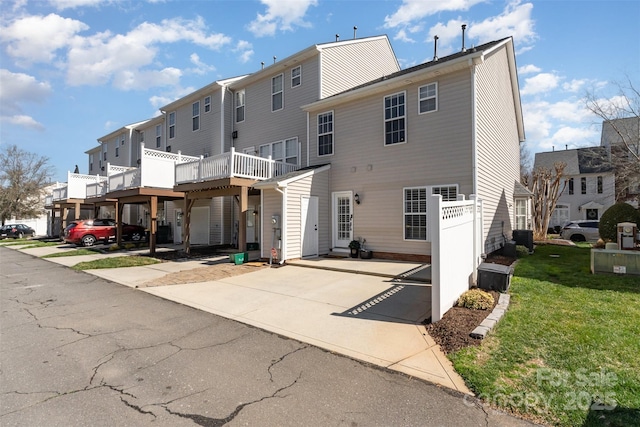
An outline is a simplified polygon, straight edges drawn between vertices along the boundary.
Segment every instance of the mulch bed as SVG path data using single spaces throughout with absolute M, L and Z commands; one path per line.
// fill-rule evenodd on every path
M 429 334 L 446 354 L 454 352 L 466 347 L 480 345 L 483 340 L 471 338 L 470 334 L 491 312 L 493 308 L 486 310 L 474 310 L 462 307 L 454 306 L 444 314 L 441 320 L 434 323 L 425 324 L 426 329 Z M 492 255 L 483 262 L 505 265 L 510 265 L 516 262 L 514 258 L 507 257 L 500 255 Z M 495 291 L 488 291 L 494 298 L 494 307 L 498 303 L 499 293 Z

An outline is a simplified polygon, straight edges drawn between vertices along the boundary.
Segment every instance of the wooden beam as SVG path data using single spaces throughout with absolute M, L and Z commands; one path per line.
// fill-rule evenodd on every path
M 240 187 L 241 191 L 239 201 L 239 219 L 238 242 L 238 247 L 239 251 L 244 252 L 246 249 L 246 231 L 247 219 L 246 219 L 248 207 L 248 187 Z
M 81 208 L 81 202 L 79 201 L 75 201 L 74 206 L 74 212 L 75 220 L 80 220 Z
M 122 244 L 122 234 L 123 228 L 122 223 L 123 216 L 124 204 L 121 204 L 117 201 L 115 205 L 116 225 L 116 243 L 120 248 Z
M 240 187 L 229 187 L 227 188 L 213 189 L 201 191 L 197 191 L 185 192 L 187 198 L 191 200 L 200 199 L 208 199 L 216 197 L 229 196 L 240 196 Z
M 185 206 L 183 214 L 183 237 L 184 247 L 185 253 L 190 254 L 190 237 L 191 233 L 190 229 L 191 219 L 191 212 L 193 207 L 195 203 L 195 200 L 188 200 L 185 194 Z
M 150 206 L 151 224 L 149 236 L 150 244 L 150 251 L 151 255 L 154 255 L 156 251 L 156 244 L 157 222 L 157 210 L 158 196 L 151 196 L 150 202 Z
M 237 178 L 233 177 L 231 178 L 225 178 L 202 182 L 181 184 L 174 186 L 174 191 L 185 192 L 192 192 L 212 190 L 234 186 L 242 187 L 243 186 L 249 187 L 256 183 L 258 180 L 243 178 Z

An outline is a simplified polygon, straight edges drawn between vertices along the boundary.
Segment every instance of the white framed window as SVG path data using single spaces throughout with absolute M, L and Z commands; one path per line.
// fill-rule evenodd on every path
M 442 201 L 456 201 L 458 194 L 458 184 L 453 184 L 451 185 L 440 185 L 431 187 L 431 194 L 433 195 L 438 194 L 442 196 Z
M 277 111 L 283 109 L 283 73 L 272 78 L 272 88 L 271 92 L 272 96 L 272 111 Z
M 119 157 L 119 147 L 115 147 L 115 156 L 116 158 Z
M 155 136 L 156 144 L 156 148 L 160 148 L 162 144 L 162 125 L 156 125 L 155 129 L 155 133 L 156 137 Z
M 144 142 L 144 131 L 140 131 L 138 132 L 139 136 L 139 142 L 142 143 Z
M 204 113 L 209 113 L 211 110 L 211 96 L 208 96 L 204 98 Z
M 120 145 L 124 146 L 125 144 L 125 137 L 123 134 L 121 137 L 121 141 Z
M 404 240 L 426 240 L 427 232 L 427 187 L 410 187 L 403 189 L 404 195 L 403 201 L 404 225 Z
M 92 171 L 93 171 L 94 158 L 94 154 L 92 153 L 90 154 L 89 155 L 89 170 Z
M 430 112 L 437 111 L 437 83 L 435 82 L 419 87 L 419 109 L 418 107 L 419 114 L 422 114 Z
M 103 153 L 103 160 L 106 161 L 107 159 L 107 153 L 105 150 Z
M 291 87 L 293 88 L 301 85 L 301 65 L 296 67 L 291 70 Z
M 271 156 L 272 160 L 298 165 L 298 139 L 296 137 L 261 145 L 258 152 L 260 157 L 265 158 Z
M 404 143 L 406 140 L 406 110 L 405 106 L 406 94 L 405 92 L 402 92 L 384 97 L 384 113 L 385 145 L 391 145 L 399 143 Z
M 235 92 L 235 99 L 236 121 L 237 123 L 245 121 L 245 90 L 243 89 Z
M 169 139 L 171 139 L 175 138 L 176 134 L 176 114 L 175 112 L 171 112 L 170 114 L 169 112 Z
M 527 211 L 528 199 L 517 198 L 515 201 L 515 230 L 523 230 L 528 229 L 527 224 Z
M 200 101 L 197 101 L 192 104 L 192 131 L 198 131 L 200 128 Z
M 318 156 L 324 156 L 333 154 L 333 111 L 328 112 L 324 113 L 318 115 Z

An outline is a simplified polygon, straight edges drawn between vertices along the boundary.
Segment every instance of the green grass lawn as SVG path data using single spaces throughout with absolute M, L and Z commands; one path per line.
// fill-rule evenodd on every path
M 41 258 L 53 258 L 71 256 L 90 255 L 94 255 L 104 253 L 100 250 L 96 249 L 91 249 L 81 248 L 77 249 L 68 251 L 49 254 L 41 256 Z
M 37 240 L 21 239 L 15 239 L 17 240 L 12 240 L 8 242 L 3 240 L 2 246 L 26 245 L 19 249 L 28 249 L 41 247 L 54 246 L 58 246 L 64 244 L 59 241 L 50 242 Z
M 100 269 L 129 267 L 149 265 L 156 264 L 162 262 L 157 259 L 149 257 L 139 256 L 128 256 L 114 257 L 79 263 L 72 267 L 75 270 Z
M 510 290 L 511 304 L 505 316 L 479 347 L 467 348 L 450 355 L 456 369 L 465 379 L 472 390 L 487 403 L 495 407 L 525 415 L 546 423 L 567 426 L 623 426 L 640 425 L 640 278 L 636 276 L 592 275 L 589 270 L 590 250 L 586 248 L 545 245 L 536 247 L 535 254 L 521 259 L 516 267 Z

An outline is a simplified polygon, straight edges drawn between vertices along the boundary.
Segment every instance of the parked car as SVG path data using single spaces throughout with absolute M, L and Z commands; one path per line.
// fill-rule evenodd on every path
M 107 244 L 109 240 L 116 238 L 116 224 L 115 220 L 109 219 L 92 219 L 88 220 L 80 220 L 72 222 L 64 229 L 64 242 L 79 245 L 88 246 L 92 246 L 98 241 L 103 241 Z M 145 228 L 140 226 L 135 225 L 123 224 L 123 240 L 140 241 L 145 237 Z
M 33 237 L 35 234 L 35 230 L 32 228 L 24 224 L 12 224 L 8 225 L 5 225 L 0 228 L 0 239 L 11 238 L 18 239 L 26 237 Z
M 590 241 L 595 242 L 600 238 L 599 233 L 599 221 L 587 220 L 578 220 L 576 221 L 571 221 L 563 227 L 560 233 L 560 237 L 563 239 L 579 242 Z

